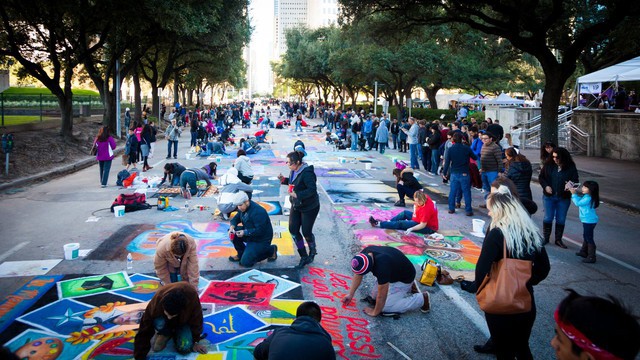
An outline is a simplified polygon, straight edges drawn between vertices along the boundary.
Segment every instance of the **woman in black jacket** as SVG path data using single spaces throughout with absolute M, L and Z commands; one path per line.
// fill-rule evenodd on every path
M 544 244 L 548 243 L 550 238 L 554 217 L 556 221 L 555 236 L 555 244 L 560 247 L 566 249 L 567 247 L 562 240 L 565 224 L 567 212 L 571 204 L 571 192 L 566 189 L 567 184 L 570 180 L 573 184 L 578 184 L 579 180 L 578 172 L 570 154 L 566 148 L 558 147 L 553 150 L 552 155 L 552 161 L 545 163 L 539 176 L 539 182 L 543 190 L 543 201 L 544 211 L 543 226 Z
M 289 229 L 297 248 L 298 252 L 301 257 L 298 267 L 301 268 L 312 262 L 317 253 L 316 248 L 315 237 L 312 232 L 314 224 L 320 209 L 320 204 L 316 184 L 316 177 L 313 166 L 307 164 L 302 161 L 304 154 L 298 151 L 294 151 L 287 155 L 287 161 L 290 171 L 290 176 L 287 178 L 280 174 L 278 177 L 282 185 L 289 185 L 290 201 L 292 205 L 289 220 Z M 305 239 L 309 248 L 308 254 L 305 246 Z
M 475 277 L 476 284 L 481 283 L 490 272 L 493 264 L 499 262 L 503 257 L 504 246 L 509 258 L 532 261 L 531 279 L 525 285 L 531 296 L 531 308 L 528 312 L 513 314 L 498 314 L 484 313 L 498 359 L 533 359 L 529 346 L 529 339 L 536 316 L 536 308 L 533 287 L 546 278 L 550 270 L 550 263 L 537 227 L 533 222 L 523 206 L 510 192 L 506 186 L 501 185 L 495 193 L 490 194 L 487 200 L 487 206 L 491 219 L 489 230 L 484 240 L 481 252 L 476 266 Z
M 141 151 L 144 163 L 143 166 L 143 172 L 146 172 L 154 167 L 149 166 L 148 162 L 148 158 L 150 153 L 151 142 L 152 136 L 152 129 L 149 124 L 145 124 L 142 130 L 141 137 Z
M 516 186 L 520 198 L 525 198 L 532 201 L 532 194 L 530 186 L 532 175 L 532 166 L 529 160 L 523 155 L 519 153 L 512 147 L 505 150 L 505 154 L 507 161 L 507 168 L 506 177 L 513 181 Z
M 396 178 L 396 188 L 399 196 L 399 200 L 393 206 L 405 207 L 405 196 L 412 200 L 415 192 L 416 191 L 421 190 L 422 186 L 415 177 L 413 173 L 413 169 L 408 167 L 403 170 L 397 168 L 393 170 L 393 174 Z

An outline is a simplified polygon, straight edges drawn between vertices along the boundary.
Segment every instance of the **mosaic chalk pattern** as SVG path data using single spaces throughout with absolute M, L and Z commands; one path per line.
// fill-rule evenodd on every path
M 336 205 L 334 208 L 334 212 L 341 220 L 350 225 L 363 224 L 367 224 L 370 216 L 372 216 L 376 219 L 390 219 L 404 210 L 404 209 L 397 207 L 380 207 L 356 205 L 344 205 L 340 206 Z

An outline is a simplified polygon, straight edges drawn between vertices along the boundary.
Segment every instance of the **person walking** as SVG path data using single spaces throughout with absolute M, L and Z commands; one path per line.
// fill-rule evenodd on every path
M 455 132 L 452 138 L 453 144 L 445 154 L 443 176 L 444 178 L 451 170 L 450 177 L 450 188 L 448 200 L 449 214 L 455 213 L 456 203 L 456 196 L 460 191 L 464 197 L 465 205 L 465 211 L 467 216 L 473 216 L 471 192 L 470 159 L 478 159 L 470 147 L 462 143 L 463 135 L 459 132 Z
M 515 148 L 512 147 L 505 150 L 506 164 L 506 177 L 513 181 L 516 186 L 520 198 L 525 198 L 529 200 L 533 200 L 530 185 L 532 174 L 532 166 L 529 160 L 522 154 L 517 152 Z
M 498 359 L 533 359 L 529 346 L 529 339 L 536 316 L 536 308 L 533 287 L 546 278 L 550 270 L 550 263 L 538 229 L 521 203 L 512 195 L 506 186 L 501 185 L 496 192 L 491 194 L 487 199 L 487 205 L 491 219 L 488 232 L 485 238 L 475 271 L 475 285 L 481 284 L 490 273 L 493 266 L 502 259 L 505 252 L 509 258 L 532 261 L 531 278 L 525 284 L 531 298 L 531 309 L 527 312 L 512 314 L 500 314 L 484 313 L 493 344 L 494 349 Z
M 167 145 L 167 155 L 166 159 L 171 159 L 171 149 L 173 146 L 173 159 L 177 159 L 178 140 L 182 131 L 177 125 L 177 120 L 173 119 L 170 124 L 165 131 L 165 136 L 168 142 Z
M 580 251 L 575 254 L 583 258 L 584 263 L 596 263 L 596 246 L 594 240 L 594 231 L 599 219 L 595 210 L 599 205 L 599 186 L 597 182 L 593 181 L 584 181 L 582 188 L 582 196 L 577 194 L 577 187 L 570 187 L 569 190 L 572 194 L 572 201 L 579 209 L 579 216 L 583 226 L 583 243 Z
M 543 191 L 543 201 L 544 211 L 543 226 L 544 244 L 548 243 L 551 235 L 554 218 L 556 222 L 555 231 L 555 244 L 560 247 L 566 249 L 567 247 L 562 240 L 566 218 L 571 202 L 571 193 L 567 188 L 567 183 L 578 184 L 579 180 L 578 172 L 574 162 L 568 150 L 561 147 L 557 147 L 552 152 L 552 161 L 545 163 L 538 178 Z
M 111 166 L 114 155 L 114 151 L 116 147 L 115 139 L 110 135 L 110 131 L 107 126 L 103 126 L 94 140 L 96 148 L 96 159 L 99 163 L 99 173 L 101 185 L 102 188 L 107 187 L 108 179 Z
M 375 141 L 378 145 L 380 154 L 384 154 L 385 150 L 386 145 L 387 146 L 389 138 L 389 132 L 385 122 L 381 121 L 378 127 L 376 132 Z
M 484 191 L 484 198 L 487 198 L 491 191 L 491 184 L 502 170 L 503 166 L 502 156 L 502 152 L 499 146 L 495 141 L 494 135 L 488 131 L 481 135 L 481 137 L 483 144 L 481 151 L 480 164 L 480 170 L 482 182 L 482 187 Z M 486 204 L 481 204 L 479 208 L 486 208 Z
M 316 184 L 317 180 L 313 165 L 309 165 L 303 161 L 304 154 L 298 150 L 287 154 L 287 161 L 290 171 L 289 177 L 284 177 L 281 173 L 278 177 L 282 185 L 289 185 L 289 191 L 291 206 L 289 218 L 289 229 L 301 258 L 297 268 L 301 268 L 308 264 L 312 263 L 317 253 L 315 237 L 313 233 L 313 226 L 320 210 L 320 204 Z M 308 254 L 305 246 L 305 239 L 309 248 Z
M 408 121 L 410 126 L 409 130 L 403 129 L 401 130 L 407 134 L 407 144 L 409 144 L 410 160 L 411 168 L 415 170 L 419 170 L 419 165 L 418 161 L 419 155 L 419 147 L 420 145 L 418 139 L 419 128 L 414 118 L 410 117 Z

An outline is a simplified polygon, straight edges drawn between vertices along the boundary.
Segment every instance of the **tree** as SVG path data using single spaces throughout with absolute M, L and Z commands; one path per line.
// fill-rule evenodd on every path
M 14 58 L 22 67 L 22 71 L 38 80 L 56 96 L 61 112 L 61 136 L 68 140 L 72 138 L 73 120 L 73 104 L 72 81 L 77 66 L 104 44 L 100 39 L 81 46 L 69 39 L 87 38 L 93 32 L 93 23 L 91 5 L 83 1 L 36 1 L 28 2 L 12 0 L 3 0 L 0 4 L 0 56 Z
M 611 36 L 617 34 L 616 30 L 626 24 L 637 24 L 629 28 L 637 29 L 640 2 L 617 0 L 591 1 L 570 0 L 536 1 L 515 0 L 498 2 L 490 0 L 479 1 L 452 0 L 443 2 L 438 0 L 339 0 L 343 6 L 344 21 L 355 21 L 374 13 L 388 14 L 394 19 L 387 24 L 389 29 L 408 28 L 417 25 L 433 25 L 452 22 L 466 24 L 471 28 L 509 40 L 514 47 L 535 57 L 539 62 L 545 76 L 544 96 L 542 110 L 541 142 L 548 141 L 558 142 L 557 109 L 565 83 L 575 70 L 578 59 L 588 49 L 593 49 L 593 45 L 603 36 Z

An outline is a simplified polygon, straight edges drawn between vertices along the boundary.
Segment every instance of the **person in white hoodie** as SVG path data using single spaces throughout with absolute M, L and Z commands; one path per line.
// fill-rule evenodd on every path
M 251 199 L 253 187 L 244 183 L 238 178 L 238 170 L 234 167 L 232 167 L 223 175 L 219 179 L 221 187 L 218 190 L 217 206 L 220 211 L 222 216 L 225 220 L 229 220 L 229 214 L 237 209 L 237 207 L 234 203 L 234 195 L 240 191 L 246 192 L 250 200 Z
M 246 156 L 246 152 L 240 148 L 237 153 L 237 158 L 234 163 L 234 167 L 238 170 L 238 178 L 244 183 L 248 185 L 252 182 L 254 175 L 253 169 L 252 168 L 250 159 Z

